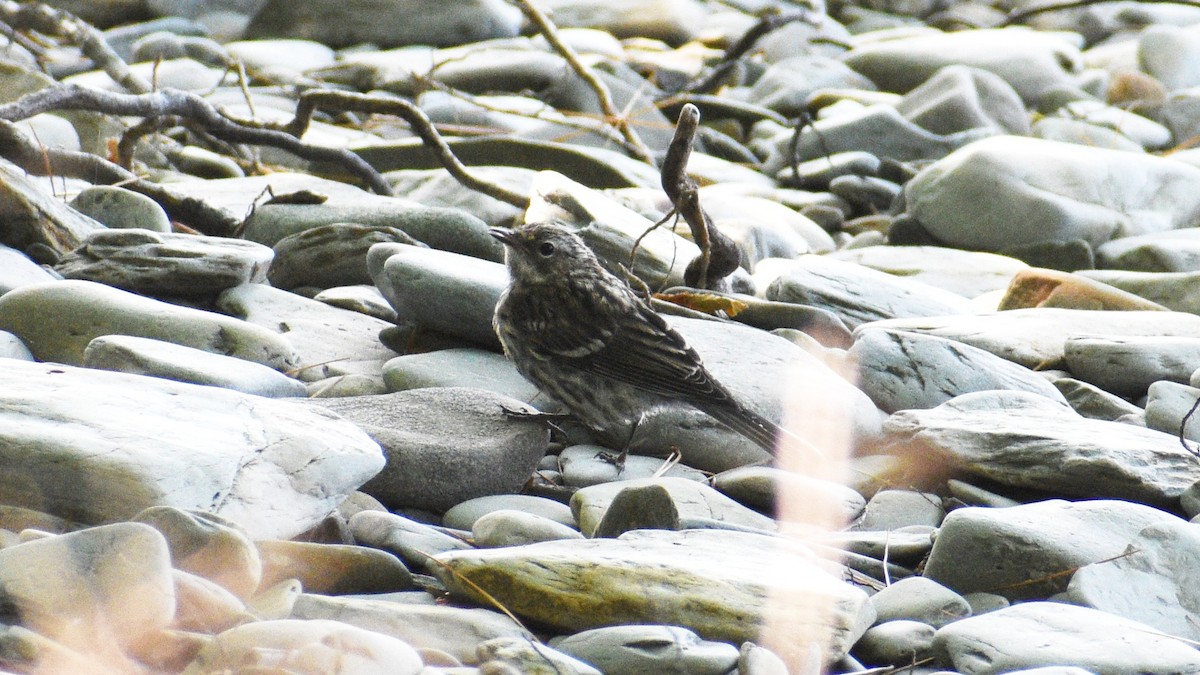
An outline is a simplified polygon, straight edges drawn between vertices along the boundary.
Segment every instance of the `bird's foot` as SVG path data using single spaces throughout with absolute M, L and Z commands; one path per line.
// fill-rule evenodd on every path
M 501 411 L 507 417 L 515 420 L 532 421 L 553 422 L 573 419 L 573 416 L 568 413 L 549 413 L 540 411 L 533 409 L 516 409 L 501 405 Z
M 616 468 L 619 476 L 624 470 L 629 451 L 628 446 L 618 453 L 613 453 L 607 450 L 603 450 L 596 453 L 595 458 L 612 465 Z

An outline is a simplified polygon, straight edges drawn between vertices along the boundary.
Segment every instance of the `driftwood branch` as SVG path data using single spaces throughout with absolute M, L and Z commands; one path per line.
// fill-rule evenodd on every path
M 237 218 L 196 198 L 178 195 L 166 187 L 143 179 L 118 165 L 92 154 L 44 147 L 24 133 L 17 124 L 0 118 L 0 155 L 34 175 L 74 177 L 98 184 L 116 184 L 149 197 L 161 205 L 172 219 L 187 224 L 201 233 L 217 236 L 231 236 L 241 223 Z
M 578 75 L 595 92 L 603 114 L 621 133 L 638 158 L 652 166 L 656 164 L 651 151 L 639 137 L 626 117 L 617 111 L 610 92 L 607 87 L 591 70 L 586 67 L 571 47 L 562 41 L 553 23 L 529 0 L 515 0 L 517 5 L 531 22 Z
M 30 93 L 11 103 L 0 106 L 0 119 L 21 120 L 40 113 L 64 109 L 87 110 L 115 115 L 154 118 L 177 116 L 199 123 L 207 134 L 226 142 L 278 147 L 309 161 L 324 161 L 340 165 L 379 194 L 391 196 L 392 192 L 389 184 L 373 167 L 356 154 L 346 149 L 323 147 L 304 143 L 295 136 L 278 130 L 249 125 L 229 118 L 201 97 L 190 92 L 168 89 L 137 95 L 113 93 L 72 85 L 61 85 Z
M 32 30 L 48 35 L 60 37 L 79 47 L 83 54 L 89 58 L 119 85 L 128 91 L 137 94 L 150 92 L 152 88 L 150 83 L 132 71 L 106 41 L 101 31 L 70 13 L 39 3 L 18 3 L 11 0 L 0 0 L 0 19 L 15 31 Z
M 436 130 L 433 124 L 421 109 L 404 99 L 330 90 L 311 90 L 304 93 L 299 100 L 295 116 L 292 121 L 277 128 L 283 132 L 296 137 L 302 135 L 310 123 L 313 115 L 318 109 L 333 109 L 395 115 L 405 120 L 426 146 L 433 151 L 444 168 L 463 186 L 520 208 L 528 207 L 528 196 L 486 181 L 471 173 L 454 154 L 450 147 Z
M 700 119 L 698 107 L 687 103 L 681 110 L 674 136 L 664 159 L 661 171 L 661 183 L 676 212 L 687 222 L 695 243 L 701 248 L 701 255 L 690 263 L 685 272 L 685 282 L 691 287 L 714 290 L 723 279 L 736 270 L 740 263 L 739 250 L 734 242 L 718 230 L 700 204 L 699 187 L 686 173 Z

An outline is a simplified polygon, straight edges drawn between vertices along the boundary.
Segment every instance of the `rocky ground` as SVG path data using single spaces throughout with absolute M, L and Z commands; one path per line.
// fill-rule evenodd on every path
M 816 7 L 779 0 L 466 0 L 437 3 L 354 0 L 60 0 L 49 5 L 0 3 L 0 516 L 0 671 L 16 673 L 856 673 L 1200 673 L 1200 528 L 1200 424 L 1189 419 L 1200 392 L 1200 107 L 1200 8 L 1182 4 L 865 1 Z M 687 406 L 650 411 L 618 468 L 584 428 L 513 416 L 505 411 L 558 410 L 501 355 L 489 321 L 508 276 L 488 227 L 551 219 L 577 230 L 612 269 L 629 268 L 717 376 L 747 404 L 793 431 L 774 457 Z M 701 279 L 695 271 L 697 210 L 666 218 L 693 195 L 742 266 Z

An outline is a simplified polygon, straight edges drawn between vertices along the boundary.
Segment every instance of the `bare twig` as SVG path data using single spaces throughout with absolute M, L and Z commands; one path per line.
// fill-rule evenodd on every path
M 720 60 L 715 63 L 709 72 L 694 79 L 683 87 L 681 92 L 707 93 L 716 89 L 724 78 L 737 64 L 743 57 L 747 55 L 762 38 L 774 31 L 793 22 L 802 21 L 815 26 L 818 22 L 808 10 L 787 14 L 776 12 L 763 15 L 757 23 L 749 28 L 736 42 L 726 49 Z
M 584 82 L 595 92 L 603 114 L 621 133 L 639 158 L 652 166 L 656 164 L 651 151 L 640 138 L 626 117 L 617 112 L 610 92 L 605 84 L 585 66 L 571 47 L 562 41 L 553 23 L 529 0 L 515 0 L 516 4 L 556 51 L 561 55 Z
M 1187 413 L 1181 419 L 1178 432 L 1178 439 L 1182 446 L 1192 455 L 1200 457 L 1200 451 L 1189 446 L 1186 439 L 1185 432 L 1187 424 L 1200 407 L 1200 398 L 1197 398 Z
M 293 135 L 276 130 L 249 125 L 227 117 L 198 95 L 180 90 L 167 89 L 145 94 L 135 95 L 106 92 L 74 85 L 61 85 L 30 93 L 11 103 L 0 106 L 0 119 L 19 120 L 44 112 L 66 109 L 83 109 L 117 115 L 160 118 L 174 115 L 201 123 L 205 132 L 222 141 L 278 147 L 309 161 L 323 161 L 341 165 L 379 194 L 391 196 L 392 192 L 389 184 L 373 167 L 356 154 L 346 149 L 317 146 L 305 143 Z
M 78 46 L 86 57 L 91 59 L 117 83 L 128 91 L 139 94 L 151 91 L 151 84 L 132 71 L 105 40 L 102 32 L 70 13 L 39 3 L 18 3 L 11 0 L 0 0 L 0 20 L 17 30 L 33 30 L 49 35 L 59 36 Z
M 740 258 L 737 246 L 714 226 L 710 218 L 700 205 L 698 185 L 685 172 L 691 154 L 700 116 L 698 108 L 690 103 L 683 106 L 680 113 L 675 134 L 665 156 L 661 170 L 661 183 L 664 191 L 681 217 L 687 222 L 695 243 L 701 248 L 701 256 L 690 262 L 685 273 L 685 282 L 690 286 L 710 290 L 739 266 Z
M 209 235 L 228 236 L 235 231 L 239 224 L 237 218 L 196 198 L 181 196 L 158 184 L 145 180 L 115 164 L 93 154 L 40 147 L 14 123 L 0 118 L 0 154 L 33 175 L 50 175 L 80 178 L 98 184 L 117 184 L 150 197 L 160 204 L 172 219 L 190 224 L 197 230 Z
M 317 108 L 331 108 L 381 114 L 392 114 L 404 119 L 427 147 L 434 151 L 443 167 L 463 186 L 520 208 L 528 206 L 528 196 L 510 190 L 477 177 L 457 158 L 422 110 L 405 99 L 329 90 L 310 90 L 302 95 L 298 103 L 295 119 L 279 128 L 284 132 L 298 137 L 303 134 Z

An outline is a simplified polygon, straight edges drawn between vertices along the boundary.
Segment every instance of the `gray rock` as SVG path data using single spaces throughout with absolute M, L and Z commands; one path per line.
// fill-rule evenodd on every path
M 433 527 L 384 511 L 365 510 L 351 516 L 348 522 L 348 528 L 357 543 L 390 552 L 415 569 L 423 569 L 430 565 L 429 557 L 446 551 L 470 549 L 471 545 L 459 538 L 451 536 Z
M 891 105 L 878 104 L 844 114 L 821 119 L 802 132 L 796 145 L 796 156 L 801 160 L 812 160 L 829 153 L 864 151 L 881 158 L 889 158 L 899 161 L 908 161 L 940 158 L 960 147 L 995 134 L 994 130 L 979 128 L 945 135 L 935 134 L 907 120 Z M 769 155 L 763 163 L 763 172 L 774 176 L 790 164 L 793 131 L 787 130 L 769 140 Z
M 934 407 L 963 393 L 1001 389 L 1032 392 L 1058 402 L 1066 401 L 1052 384 L 1036 372 L 971 345 L 940 337 L 889 329 L 880 329 L 869 323 L 856 331 L 856 340 L 848 355 L 858 364 L 859 386 L 881 410 L 889 413 L 907 409 Z
M 662 40 L 672 44 L 678 44 L 691 40 L 704 24 L 707 11 L 705 7 L 694 0 L 673 1 L 669 0 L 617 0 L 603 5 L 599 5 L 581 0 L 550 0 L 545 6 L 553 16 L 555 24 L 561 27 L 589 27 L 604 30 L 619 38 L 644 37 Z
M 454 593 L 479 598 L 478 592 L 458 580 L 464 578 L 490 578 L 483 590 L 514 612 L 570 632 L 602 626 L 656 621 L 688 628 L 706 639 L 737 643 L 756 638 L 767 611 L 777 611 L 784 631 L 780 643 L 784 659 L 807 659 L 809 641 L 819 634 L 829 638 L 827 652 L 817 658 L 831 663 L 845 654 L 873 617 L 864 593 L 823 570 L 806 550 L 786 547 L 774 537 L 726 531 L 700 530 L 677 532 L 642 530 L 614 539 L 555 541 L 516 547 L 447 553 L 437 557 L 446 567 L 436 574 Z M 815 620 L 807 609 L 812 601 L 826 608 L 810 636 L 802 631 Z M 770 597 L 805 597 L 809 602 L 772 604 Z
M 805 110 L 810 96 L 819 89 L 873 89 L 874 85 L 867 79 L 836 59 L 812 54 L 801 54 L 780 59 L 770 64 L 746 94 L 746 99 L 788 117 L 794 117 Z
M 1177 517 L 1150 507 L 1124 501 L 1098 500 L 1075 502 L 1051 500 L 1003 509 L 973 507 L 958 509 L 948 515 L 935 542 L 926 566 L 925 576 L 962 594 L 983 591 L 1000 594 L 1013 601 L 1045 597 L 1066 590 L 1070 577 L 1059 573 L 1125 555 L 1127 545 L 1147 526 L 1180 521 Z
M 887 274 L 862 266 L 822 256 L 808 255 L 799 258 L 783 267 L 786 271 L 766 287 L 765 297 L 770 300 L 812 305 L 830 310 L 843 319 L 852 329 L 864 323 L 882 319 L 967 313 L 969 304 L 963 297 L 922 283 Z
M 338 597 L 305 593 L 297 598 L 292 617 L 309 621 L 332 620 L 399 639 L 415 648 L 445 653 L 462 662 L 475 662 L 475 647 L 481 642 L 501 637 L 514 637 L 531 640 L 529 633 L 509 618 L 496 611 L 362 598 Z
M 652 482 L 636 485 L 625 485 L 612 496 L 601 518 L 589 534 L 593 538 L 615 538 L 628 531 L 649 529 L 664 530 L 680 530 L 686 527 L 673 500 L 673 496 L 663 484 Z
M 459 209 L 475 215 L 488 224 L 494 226 L 504 226 L 520 220 L 524 211 L 508 203 L 463 186 L 444 169 L 400 170 L 387 172 L 385 176 L 397 193 L 426 206 Z M 518 193 L 528 193 L 535 173 L 532 169 L 502 166 L 472 166 L 471 173 L 488 182 L 500 185 Z M 422 107 L 429 114 L 425 98 L 439 92 L 430 91 L 421 96 Z M 542 102 L 530 99 L 534 104 L 540 106 L 543 114 L 547 113 Z M 490 113 L 488 119 L 494 129 L 496 113 Z M 530 117 L 518 116 L 526 123 Z M 461 124 L 465 122 L 460 118 L 455 121 Z
M 1030 131 L 1029 117 L 1021 98 L 1009 83 L 995 74 L 977 67 L 961 65 L 947 65 L 936 72 L 929 79 L 906 95 L 896 107 L 907 119 L 934 133 L 947 134 L 981 127 L 994 129 L 1001 133 L 1028 135 Z
M 1118 396 L 1086 382 L 1066 377 L 1058 377 L 1051 382 L 1060 392 L 1069 405 L 1081 416 L 1093 419 L 1115 421 L 1124 416 L 1142 414 L 1143 410 L 1137 406 Z
M 975 298 L 986 293 L 1007 288 L 1014 274 L 1029 267 L 1026 263 L 1010 257 L 989 253 L 934 246 L 869 246 L 855 249 L 841 249 L 830 254 L 829 257 L 855 263 L 883 272 L 921 282 L 969 298 Z
M 532 639 L 526 638 L 495 638 L 479 644 L 476 654 L 481 662 L 481 670 L 507 666 L 517 672 L 535 672 L 545 668 L 552 669 L 554 673 L 564 675 L 602 675 L 601 671 L 580 660 Z
M 871 597 L 871 603 L 875 606 L 878 623 L 900 620 L 917 621 L 938 628 L 971 615 L 971 607 L 962 596 L 929 578 L 914 576 L 894 582 Z
M 390 306 L 376 287 L 372 285 L 353 285 L 328 288 L 314 295 L 312 299 L 337 308 L 353 311 L 391 323 L 395 323 L 396 315 L 394 309 Z
M 1175 311 L 1200 314 L 1200 272 L 1188 273 L 1159 273 L 1118 270 L 1080 270 L 1078 274 L 1105 283 L 1155 302 Z
M 770 466 L 747 466 L 728 470 L 712 476 L 711 484 L 718 490 L 742 504 L 764 513 L 772 513 L 782 498 L 798 498 L 809 504 L 816 504 L 829 507 L 835 514 L 836 521 L 840 523 L 850 522 L 860 515 L 866 504 L 864 497 L 856 491 L 841 484 Z
M 1069 102 L 1058 110 L 1056 114 L 1114 130 L 1131 139 L 1141 147 L 1149 150 L 1160 149 L 1172 142 L 1170 130 L 1158 123 L 1124 108 L 1108 105 L 1100 101 L 1083 99 Z
M 544 541 L 553 541 L 567 539 L 582 539 L 583 535 L 574 529 L 545 517 L 516 510 L 500 510 L 487 513 L 473 523 L 472 532 L 476 545 L 482 548 L 491 548 L 509 546 L 516 546 Z
M 6 160 L 0 159 L 0 218 L 5 224 L 5 233 L 0 243 L 18 250 L 28 252 L 43 247 L 47 248 L 51 258 L 64 254 L 78 247 L 89 234 L 104 227 L 100 223 L 63 204 L 60 199 L 53 197 L 33 182 L 22 168 Z M 52 261 L 39 259 L 40 263 Z
M 219 387 L 270 398 L 307 397 L 307 391 L 304 384 L 264 365 L 159 340 L 123 335 L 99 336 L 90 342 L 84 352 L 82 366 L 138 375 L 145 375 L 183 382 Z
M 0 331 L 0 357 L 5 358 L 17 359 L 27 361 L 34 361 L 35 359 L 32 353 L 20 338 L 13 334 L 5 331 Z
M 316 41 L 336 48 L 362 43 L 372 43 L 385 47 L 413 44 L 453 45 L 518 35 L 521 24 L 521 14 L 517 9 L 498 0 L 472 0 L 469 5 L 427 7 L 408 3 L 379 5 L 373 2 L 359 0 L 317 1 L 296 8 L 278 0 L 268 0 L 245 29 L 246 39 L 277 38 L 296 38 Z
M 862 531 L 888 531 L 913 526 L 939 527 L 945 515 L 941 500 L 937 495 L 909 490 L 900 490 L 892 489 L 879 491 L 868 501 L 861 517 L 854 525 L 854 529 Z
M 631 454 L 627 456 L 623 467 L 617 467 L 612 460 L 612 453 L 602 446 L 590 445 L 574 445 L 566 448 L 559 454 L 558 461 L 564 484 L 573 487 L 583 487 L 611 481 L 647 478 L 656 475 L 679 477 L 697 481 L 707 480 L 707 474 L 680 463 L 672 464 L 662 471 L 668 464 L 664 459 Z
M 582 631 L 550 642 L 554 647 L 598 667 L 608 675 L 634 675 L 650 672 L 683 672 L 699 675 L 724 675 L 735 667 L 740 653 L 736 647 L 726 643 L 701 640 L 694 632 L 677 626 L 648 625 L 630 626 L 612 626 Z
M 263 284 L 248 284 L 229 289 L 217 298 L 216 304 L 219 309 L 265 329 L 282 333 L 295 348 L 299 363 L 294 376 L 307 382 L 345 374 L 380 374 L 384 363 L 396 355 L 379 341 L 379 331 L 392 327 L 392 323 L 359 313 L 341 309 Z
M 291 538 L 315 525 L 331 513 L 344 498 L 384 466 L 379 446 L 353 425 L 333 415 L 296 403 L 172 381 L 51 364 L 32 364 L 11 360 L 0 373 L 6 398 L 0 408 L 0 448 L 4 452 L 6 492 L 14 501 L 87 524 L 129 519 L 149 506 L 163 505 L 208 511 L 238 523 L 254 538 Z
M 1058 494 L 1094 498 L 1121 498 L 1152 504 L 1169 505 L 1200 476 L 1200 469 L 1191 453 L 1183 449 L 1174 436 L 1141 427 L 1079 417 L 1066 406 L 1027 392 L 990 391 L 962 395 L 930 410 L 909 410 L 894 414 L 884 425 L 894 442 L 940 458 L 946 468 L 954 468 L 1004 484 Z
M 367 253 L 372 244 L 386 242 L 419 245 L 417 241 L 401 230 L 388 226 L 371 226 L 352 223 L 333 223 L 309 228 L 284 237 L 273 245 L 274 258 L 267 276 L 273 286 L 288 290 L 302 286 L 312 286 L 325 289 L 335 286 L 373 283 L 367 265 Z
M 580 530 L 587 536 L 592 536 L 616 498 L 627 488 L 636 488 L 654 485 L 662 488 L 670 496 L 681 519 L 693 518 L 712 520 L 728 523 L 734 527 L 744 527 L 771 532 L 777 527 L 772 519 L 750 510 L 704 484 L 683 478 L 664 477 L 658 478 L 625 480 L 595 485 L 580 489 L 571 497 L 571 509 L 579 524 Z
M 1027 104 L 1035 103 L 1044 95 L 1058 88 L 1075 88 L 1071 72 L 1081 67 L 1082 57 L 1078 50 L 1066 40 L 1054 34 L 1040 33 L 1020 26 L 1005 29 L 939 33 L 921 32 L 910 37 L 866 42 L 857 46 L 842 58 L 848 65 L 868 77 L 885 91 L 906 92 L 922 84 L 942 68 L 949 65 L 965 65 L 992 72 L 1010 84 Z
M 1065 347 L 1066 368 L 1076 377 L 1115 394 L 1132 398 L 1141 397 L 1153 382 L 1164 380 L 1183 383 L 1187 381 L 1200 362 L 1200 338 L 1151 336 L 1111 337 L 1099 337 L 1080 336 L 1067 339 Z
M 1128 554 L 1102 564 L 1087 565 L 1073 574 L 1065 596 L 1071 602 L 1144 623 L 1163 633 L 1194 641 L 1200 638 L 1200 594 L 1190 573 L 1200 561 L 1200 529 L 1182 520 L 1171 520 L 1147 526 L 1128 542 Z
M 461 502 L 446 512 L 443 517 L 443 521 L 447 527 L 470 531 L 478 520 L 494 512 L 506 510 L 515 510 L 540 516 L 569 527 L 575 527 L 575 519 L 569 507 L 562 503 L 545 498 L 531 495 L 507 494 L 480 497 Z
M 99 282 L 133 292 L 161 297 L 211 298 L 225 290 L 243 284 L 265 283 L 273 252 L 265 246 L 236 239 L 167 233 L 133 228 L 97 231 L 89 235 L 81 246 L 62 258 L 54 270 L 65 278 Z
M 104 185 L 98 185 L 87 188 L 74 197 L 70 203 L 73 208 L 110 228 L 129 228 L 142 229 L 162 233 L 171 233 L 171 222 L 164 210 L 158 203 L 146 196 L 123 188 Z
M 496 349 L 499 343 L 492 328 L 492 317 L 496 303 L 508 280 L 507 272 L 502 264 L 454 253 L 399 244 L 382 244 L 374 246 L 368 256 L 368 265 L 375 283 L 396 312 L 399 322 L 410 322 Z
M 405 355 L 393 358 L 386 363 L 383 370 L 383 377 L 389 391 L 401 391 L 433 387 L 471 387 L 490 391 L 527 403 L 545 403 L 539 400 L 539 390 L 517 372 L 511 361 L 501 354 L 480 349 L 460 348 Z
M 1063 363 L 1066 340 L 1075 335 L 1160 336 L 1200 337 L 1200 316 L 1177 312 L 1145 311 L 1109 311 L 1050 308 L 1031 308 L 981 314 L 889 320 L 876 323 L 873 327 L 909 331 L 952 339 L 980 348 L 1029 368 L 1043 369 Z
M 938 630 L 933 643 L 935 655 L 964 675 L 989 675 L 1045 666 L 1074 666 L 1098 673 L 1132 673 L 1146 672 L 1181 675 L 1200 670 L 1200 658 L 1195 649 L 1174 639 L 1162 635 L 1147 625 L 1088 608 L 1047 602 L 1029 602 L 953 623 Z
M 930 658 L 935 628 L 925 623 L 909 620 L 897 619 L 880 623 L 867 630 L 854 648 L 854 654 L 868 664 L 903 666 Z
M 26 286 L 0 296 L 0 328 L 18 335 L 39 360 L 81 365 L 86 347 L 94 338 L 109 335 L 130 335 L 157 339 L 263 364 L 285 372 L 297 364 L 293 346 L 282 336 L 251 323 L 220 314 L 168 304 L 90 281 L 66 280 Z
M 539 423 L 523 422 L 506 417 L 502 408 L 523 409 L 522 402 L 482 390 L 462 388 L 429 388 L 383 395 L 335 399 L 312 399 L 310 403 L 336 412 L 361 427 L 383 446 L 388 465 L 361 489 L 390 508 L 413 507 L 441 512 L 465 500 L 482 496 L 509 493 L 519 490 L 547 450 L 548 431 Z
M 246 221 L 244 237 L 248 240 L 272 246 L 285 237 L 319 226 L 341 223 L 354 223 L 373 228 L 387 227 L 399 229 L 418 241 L 435 248 L 494 261 L 502 260 L 501 245 L 488 234 L 486 223 L 459 209 L 425 207 L 402 199 L 373 195 L 363 191 L 349 192 L 343 187 L 330 189 L 325 183 L 314 183 L 310 188 L 305 180 L 299 184 L 317 192 L 330 190 L 329 200 L 322 204 L 270 204 L 257 207 Z M 249 182 L 233 186 L 214 185 L 213 189 L 235 189 L 239 204 L 244 198 L 244 192 L 262 183 Z M 209 185 L 225 181 L 208 181 Z
M 1193 30 L 1171 25 L 1150 25 L 1137 39 L 1137 50 L 1138 62 L 1143 71 L 1155 78 L 1169 90 L 1183 89 L 1200 85 L 1200 68 L 1196 68 L 1196 59 L 1200 58 L 1200 36 Z
M 19 287 L 56 280 L 58 277 L 32 261 L 28 256 L 8 246 L 0 245 L 0 295 Z
M 1142 234 L 1134 232 L 1127 236 L 1107 242 L 1096 249 L 1098 267 L 1133 271 L 1179 273 L 1200 272 L 1200 232 L 1189 228 L 1180 230 L 1156 231 Z
M 1184 187 L 1200 179 L 1200 168 L 1167 158 L 1014 136 L 998 136 L 973 143 L 924 169 L 904 187 L 907 211 L 937 240 L 951 246 L 980 250 L 999 251 L 1018 242 L 1025 244 L 1082 239 L 1095 247 L 1117 237 L 1191 226 L 1200 211 L 1200 199 Z
M 1181 429 L 1184 418 L 1200 396 L 1200 390 L 1195 387 L 1173 382 L 1160 381 L 1151 385 L 1148 392 L 1145 413 L 1145 422 L 1148 427 L 1177 438 L 1181 435 L 1186 438 L 1200 443 L 1200 422 L 1196 421 L 1194 413 L 1188 420 L 1188 424 Z
M 1071 118 L 1053 117 L 1044 117 L 1034 122 L 1030 135 L 1036 138 L 1057 142 L 1131 152 L 1142 152 L 1143 148 L 1140 144 L 1120 132 L 1101 125 Z
M 828 188 L 831 193 L 845 200 L 856 208 L 856 213 L 864 213 L 871 214 L 889 211 L 900 194 L 902 189 L 900 185 L 884 178 L 872 176 L 840 176 L 831 180 Z

